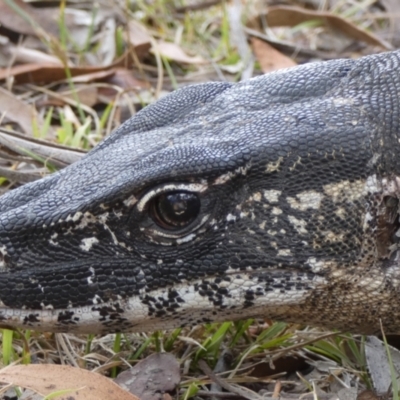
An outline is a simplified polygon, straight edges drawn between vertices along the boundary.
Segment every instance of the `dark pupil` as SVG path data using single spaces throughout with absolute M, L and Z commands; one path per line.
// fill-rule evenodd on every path
M 157 199 L 155 203 L 157 222 L 161 222 L 164 227 L 184 227 L 191 223 L 198 215 L 200 210 L 200 200 L 197 194 L 186 192 L 171 192 L 160 195 Z

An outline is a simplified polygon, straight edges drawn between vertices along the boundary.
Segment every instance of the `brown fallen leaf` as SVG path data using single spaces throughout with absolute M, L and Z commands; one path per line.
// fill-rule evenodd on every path
M 80 103 L 92 107 L 97 104 L 103 103 L 108 104 L 114 101 L 120 89 L 127 91 L 133 90 L 139 92 L 144 89 L 150 89 L 150 85 L 143 81 L 138 80 L 134 75 L 133 71 L 123 68 L 115 68 L 108 70 L 95 72 L 77 76 L 71 79 L 75 84 L 73 92 L 64 86 L 57 90 L 57 95 L 52 96 L 52 92 L 49 91 L 47 96 L 34 102 L 37 108 L 51 106 L 60 107 L 78 99 Z M 99 82 L 108 83 L 108 85 L 90 85 L 94 82 Z
M 57 97 L 53 99 L 50 93 L 48 104 L 51 104 L 54 99 L 54 104 L 59 106 L 62 105 L 69 104 L 69 101 L 76 101 L 78 100 L 80 104 L 83 104 L 89 107 L 92 107 L 100 102 L 98 96 L 98 88 L 94 85 L 81 85 L 77 84 L 79 85 L 75 85 L 74 90 L 66 89 L 65 88 L 57 92 Z
M 116 100 L 117 92 L 121 93 L 121 89 L 125 92 L 125 96 L 119 97 L 118 102 L 119 107 L 128 105 L 136 102 L 137 98 L 140 105 L 142 101 L 146 102 L 148 101 L 142 98 L 143 94 L 151 90 L 151 86 L 150 83 L 140 80 L 136 78 L 134 72 L 125 68 L 116 68 L 115 73 L 105 81 L 110 85 L 103 85 L 98 88 L 98 99 L 100 103 L 108 104 L 109 103 Z M 132 115 L 132 110 L 129 111 L 131 117 Z
M 57 19 L 60 12 L 59 8 L 54 7 L 52 8 L 36 8 L 21 0 L 13 0 L 12 3 L 8 1 L 0 1 L 0 24 L 15 32 L 30 35 L 37 35 L 37 28 L 31 25 L 34 24 L 42 29 L 47 33 L 58 37 L 59 29 Z M 29 19 L 31 23 L 27 23 Z
M 33 106 L 25 103 L 19 99 L 12 93 L 0 87 L 0 112 L 3 117 L 7 120 L 17 123 L 25 133 L 29 136 L 33 136 L 33 121 L 36 120 L 39 129 L 44 123 L 43 119 L 37 113 Z M 53 129 L 49 126 L 49 136 L 54 135 Z
M 34 108 L 20 100 L 9 91 L 0 87 L 0 113 L 5 120 L 18 123 L 22 130 L 26 133 L 31 136 L 32 134 L 32 122 L 36 116 L 36 112 Z
M 391 398 L 389 397 L 385 397 L 377 395 L 374 391 L 370 390 L 366 390 L 362 392 L 357 396 L 357 400 L 383 400 Z
M 310 20 L 320 19 L 325 25 L 337 30 L 343 34 L 357 40 L 363 41 L 371 45 L 381 47 L 385 49 L 392 49 L 392 46 L 387 42 L 379 38 L 373 34 L 362 29 L 353 24 L 352 22 L 332 13 L 323 11 L 315 11 L 292 6 L 276 6 L 272 7 L 269 7 L 265 16 L 269 27 L 288 26 L 292 27 Z
M 64 365 L 43 364 L 41 365 L 20 365 L 7 367 L 0 370 L 0 381 L 32 390 L 44 396 L 54 393 L 63 391 L 64 393 L 52 398 L 60 400 L 74 399 L 75 400 L 108 400 L 112 399 L 125 400 L 139 400 L 139 398 L 129 393 L 120 387 L 108 378 L 96 373 L 82 369 Z
M 132 71 L 125 68 L 115 68 L 115 74 L 106 81 L 113 85 L 115 85 L 125 90 L 131 90 L 133 89 L 139 91 L 145 89 L 151 89 L 151 85 L 147 82 L 137 79 L 134 75 Z
M 126 40 L 130 42 L 134 47 L 141 46 L 147 46 L 149 51 L 151 47 L 152 36 L 148 32 L 145 26 L 136 21 L 132 19 L 128 21 L 127 27 L 128 27 L 127 31 Z
M 304 58 L 305 60 L 309 60 L 312 58 L 316 58 L 322 60 L 329 60 L 333 58 L 338 58 L 335 55 L 322 51 L 310 49 L 299 43 L 293 43 L 278 39 L 271 39 L 268 35 L 264 34 L 260 31 L 262 26 L 259 21 L 255 18 L 253 18 L 244 29 L 247 34 L 251 37 L 255 37 L 260 39 L 269 44 L 276 49 L 281 52 L 288 55 L 294 55 L 298 58 Z
M 265 73 L 285 68 L 291 67 L 297 65 L 293 60 L 281 53 L 269 44 L 262 40 L 255 37 L 252 37 L 250 40 L 253 51 L 256 57 L 260 64 L 261 70 Z
M 52 64 L 39 64 L 31 63 L 29 64 L 19 65 L 8 68 L 0 68 L 0 81 L 12 77 L 17 84 L 31 83 L 40 84 L 50 83 L 63 80 L 67 78 L 66 72 L 64 67 L 56 66 Z M 84 67 L 70 67 L 69 71 L 72 77 L 75 77 L 110 70 L 116 67 L 130 67 L 133 62 L 130 53 L 128 51 L 111 64 L 107 66 L 94 67 L 90 66 Z M 138 46 L 135 50 L 137 56 L 140 58 L 147 54 L 147 49 L 144 47 Z
M 11 68 L 4 68 L 0 69 L 0 80 L 6 79 L 13 76 L 15 82 L 19 84 L 29 83 L 44 84 L 58 81 L 66 79 L 66 75 L 65 68 L 53 65 L 54 64 L 41 64 L 32 63 L 28 64 L 18 65 Z M 77 76 L 108 69 L 104 67 L 70 67 L 71 76 Z
M 140 362 L 132 368 L 119 374 L 115 381 L 119 385 L 135 395 L 139 396 L 141 400 L 159 400 L 163 399 L 163 395 L 167 393 L 175 390 L 180 381 L 180 370 L 179 365 L 175 357 L 169 353 L 156 353 L 148 357 L 144 360 Z
M 170 42 L 161 41 L 157 41 L 157 45 L 156 48 L 152 48 L 151 51 L 153 54 L 158 52 L 160 55 L 178 63 L 193 64 L 201 64 L 207 62 L 200 56 L 190 56 L 178 45 L 174 43 Z

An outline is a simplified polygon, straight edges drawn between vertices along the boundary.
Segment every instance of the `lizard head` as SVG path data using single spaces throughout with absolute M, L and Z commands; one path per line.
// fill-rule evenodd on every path
M 357 317 L 357 299 L 363 288 L 367 294 L 373 281 L 384 287 L 386 277 L 377 273 L 385 261 L 389 262 L 397 220 L 386 215 L 397 215 L 397 199 L 389 179 L 383 193 L 378 138 L 383 130 L 373 117 L 374 108 L 364 100 L 368 90 L 356 79 L 365 69 L 359 62 L 343 60 L 309 65 L 252 79 L 238 84 L 210 83 L 183 88 L 139 112 L 78 162 L 50 176 L 12 191 L 0 198 L 0 317 L 2 325 L 54 331 L 98 332 L 132 330 L 140 331 L 186 325 L 207 321 L 262 316 L 365 331 L 365 313 Z M 385 217 L 379 221 L 378 208 Z

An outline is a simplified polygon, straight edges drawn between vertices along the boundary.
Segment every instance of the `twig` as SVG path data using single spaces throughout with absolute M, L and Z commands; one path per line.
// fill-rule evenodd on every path
M 245 398 L 249 400 L 266 400 L 260 396 L 256 393 L 245 388 L 240 387 L 236 385 L 232 385 L 227 382 L 216 375 L 207 364 L 204 360 L 199 360 L 198 364 L 200 368 L 212 381 L 216 383 L 223 388 L 228 391 L 236 394 Z
M 184 6 L 176 7 L 175 10 L 178 13 L 184 13 L 188 11 L 196 11 L 205 9 L 213 6 L 222 3 L 223 0 L 212 0 L 208 1 L 205 1 L 194 4 Z

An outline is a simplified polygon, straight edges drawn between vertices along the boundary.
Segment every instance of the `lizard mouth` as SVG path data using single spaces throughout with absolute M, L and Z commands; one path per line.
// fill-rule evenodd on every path
M 127 297 L 117 296 L 112 300 L 104 301 L 96 293 L 90 303 L 83 306 L 62 308 L 45 307 L 41 309 L 27 309 L 23 307 L 0 307 L 0 326 L 9 327 L 32 328 L 38 330 L 60 332 L 70 331 L 78 333 L 128 331 L 142 331 L 158 329 L 166 329 L 218 320 L 235 319 L 254 317 L 278 316 L 307 299 L 310 292 L 326 284 L 324 277 L 308 273 L 266 270 L 264 272 L 258 271 L 235 272 L 212 278 L 179 283 L 172 286 L 150 290 L 142 290 L 138 294 Z

